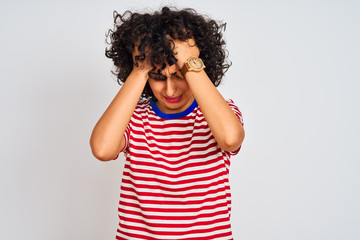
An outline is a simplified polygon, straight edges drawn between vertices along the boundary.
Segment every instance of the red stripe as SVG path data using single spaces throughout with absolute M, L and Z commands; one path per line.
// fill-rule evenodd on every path
M 137 166 L 152 167 L 156 167 L 164 170 L 171 171 L 178 171 L 182 170 L 184 171 L 185 169 L 198 167 L 199 168 L 204 168 L 208 165 L 214 164 L 220 161 L 221 161 L 221 156 L 216 157 L 218 158 L 211 159 L 201 162 L 192 162 L 188 161 L 184 163 L 187 163 L 177 167 L 170 167 L 166 166 L 163 162 L 157 160 L 155 161 L 149 161 L 148 159 L 138 160 L 131 159 L 131 165 Z M 128 168 L 128 166 L 125 167 Z
M 186 141 L 182 141 L 187 144 L 181 145 L 172 145 L 166 146 L 148 142 L 149 138 L 145 139 L 140 138 L 132 137 L 132 148 L 137 149 L 139 145 L 137 144 L 141 143 L 145 144 L 151 148 L 155 148 L 156 147 L 159 149 L 166 151 L 171 150 L 175 150 L 179 149 L 180 150 L 188 148 L 190 148 L 196 144 L 197 145 L 202 145 L 203 148 L 209 148 L 210 144 L 214 145 L 216 142 L 213 136 L 211 135 L 207 135 L 209 136 L 205 139 L 193 139 Z M 166 143 L 168 143 L 168 139 L 166 139 Z
M 192 186 L 177 188 L 170 188 L 158 185 L 154 185 L 140 184 L 137 183 L 127 179 L 123 179 L 122 182 L 134 186 L 134 188 L 142 189 L 145 188 L 155 190 L 153 191 L 157 190 L 173 192 L 174 194 L 165 193 L 161 193 L 162 198 L 163 197 L 170 197 L 179 196 L 179 194 L 185 191 L 197 189 L 199 190 L 208 189 L 212 186 L 224 185 L 225 186 L 225 190 L 230 190 L 230 188 L 227 183 L 229 182 L 225 179 L 221 179 L 216 181 L 211 181 L 207 184 L 197 184 Z M 184 197 L 193 197 L 202 196 L 202 193 L 198 192 L 199 193 L 185 193 L 180 196 Z M 155 197 L 159 196 L 159 194 L 154 192 L 140 192 L 142 193 L 137 195 L 147 196 L 151 196 Z M 121 189 L 127 190 L 128 187 L 122 185 Z M 210 193 L 214 193 L 211 191 L 219 191 L 218 189 L 216 190 L 209 190 L 206 192 Z
M 166 220 L 170 221 L 185 220 L 183 221 L 190 220 L 195 220 L 201 218 L 213 218 L 220 215 L 224 215 L 228 214 L 228 210 L 220 210 L 209 213 L 201 213 L 203 214 L 194 213 L 194 216 L 180 216 L 182 215 L 176 216 L 164 216 L 156 215 L 158 216 L 153 215 L 149 215 L 145 214 L 142 212 L 135 211 L 118 207 L 118 211 L 122 213 L 129 214 L 141 217 L 141 218 L 155 220 Z
M 179 151 L 178 153 L 166 153 L 156 150 L 148 151 L 150 150 L 146 147 L 142 147 L 140 146 L 136 148 L 136 150 L 141 152 L 142 151 L 146 153 L 139 153 L 132 151 L 131 152 L 132 156 L 139 158 L 154 159 L 152 160 L 158 161 L 162 161 L 166 162 L 165 158 L 176 159 L 176 158 L 180 158 L 179 162 L 183 162 L 185 161 L 183 156 L 186 155 L 190 154 L 190 152 L 194 152 L 196 151 L 200 153 L 208 150 L 208 148 L 210 149 L 215 147 L 217 143 L 213 143 L 207 148 L 197 147 L 199 148 L 193 148 L 183 152 Z M 216 148 L 214 150 L 204 154 L 193 155 L 189 155 L 187 159 L 189 160 L 194 159 L 205 158 L 210 157 L 212 153 L 216 152 Z M 176 164 L 177 160 L 171 161 L 167 161 L 172 164 Z M 156 154 L 156 155 L 159 155 L 155 157 L 152 156 Z M 203 161 L 206 162 L 206 160 Z
M 210 132 L 210 129 L 208 128 L 203 128 L 208 131 L 202 132 L 194 132 L 192 131 L 196 129 L 190 130 L 181 130 L 175 131 L 177 130 L 166 131 L 164 130 L 160 132 L 155 132 L 151 130 L 142 130 L 142 131 L 132 128 L 132 133 L 140 135 L 142 135 L 146 134 L 147 137 L 152 136 L 152 137 L 157 136 L 168 136 L 167 143 L 171 139 L 172 142 L 174 139 L 174 135 L 179 135 L 194 134 L 196 134 L 188 137 L 182 138 L 176 137 L 182 140 L 187 138 L 189 139 L 193 138 L 197 136 L 208 136 Z
M 197 229 L 180 232 L 178 231 L 171 232 L 173 231 L 157 231 L 149 229 L 142 227 L 130 225 L 121 224 L 120 222 L 119 226 L 124 228 L 127 229 L 136 230 L 146 232 L 151 234 L 155 234 L 159 236 L 166 236 L 164 235 L 173 236 L 178 236 L 192 234 L 200 234 L 198 233 L 208 234 L 209 232 L 221 230 L 230 228 L 229 224 L 228 224 L 224 226 L 219 226 L 213 227 L 210 229 Z M 223 234 L 227 234 L 224 236 L 229 236 L 232 234 L 230 232 L 226 233 Z M 205 238 L 201 238 L 194 238 L 197 239 L 204 239 L 209 240 L 209 237 Z
M 222 233 L 216 234 L 209 236 L 203 237 L 199 237 L 193 238 L 195 237 L 187 238 L 181 238 L 181 240 L 205 240 L 214 239 L 218 238 L 229 237 L 229 240 L 233 240 L 233 238 L 231 236 L 231 232 L 226 232 L 228 233 Z M 117 231 L 122 234 L 129 237 L 142 239 L 145 240 L 159 240 L 158 238 L 154 238 L 149 236 L 139 234 L 129 233 L 120 229 L 117 230 Z M 142 232 L 147 232 L 146 230 Z M 128 238 L 127 240 L 129 240 Z
M 206 197 L 206 195 L 214 194 L 218 193 L 218 189 L 212 190 L 207 191 L 209 192 L 201 193 L 189 193 L 176 196 L 164 193 L 152 193 L 143 194 L 136 190 L 131 188 L 125 187 L 123 187 L 122 190 L 127 191 L 133 192 L 138 195 L 138 196 L 129 195 L 125 193 L 121 193 L 121 198 L 126 199 L 130 199 L 135 200 L 142 204 L 148 204 L 171 205 L 178 205 L 191 204 L 193 205 L 198 204 L 202 204 L 207 202 L 214 201 L 222 199 L 224 199 L 228 196 L 221 195 L 213 197 Z M 194 197 L 203 197 L 203 199 L 199 200 L 170 200 L 172 201 L 162 200 L 162 199 L 166 197 L 175 197 L 180 198 L 180 196 L 185 199 L 185 198 Z M 147 196 L 156 197 L 160 198 L 157 200 L 151 200 L 143 198 L 144 199 L 137 197 L 139 196 L 146 197 Z
M 127 165 L 127 169 L 128 169 L 139 174 L 143 173 L 144 174 L 153 174 L 159 176 L 177 179 L 183 177 L 194 175 L 194 176 L 202 174 L 211 173 L 220 170 L 224 170 L 222 169 L 224 168 L 219 165 L 214 166 L 205 168 L 206 167 L 200 169 L 188 170 L 184 172 L 170 174 L 165 172 L 166 171 L 161 171 L 150 169 L 133 168 L 133 164 L 131 165 Z
M 190 179 L 180 180 L 176 180 L 172 181 L 160 179 L 153 177 L 147 177 L 139 176 L 135 176 L 128 172 L 124 171 L 123 174 L 124 176 L 128 176 L 135 180 L 140 181 L 145 181 L 156 182 L 171 185 L 177 185 L 191 183 L 198 181 L 208 181 L 215 178 L 219 177 L 224 176 L 225 172 L 224 171 L 205 177 L 201 177 Z
M 218 223 L 222 222 L 226 222 L 225 223 L 229 221 L 229 217 L 214 219 L 215 220 L 199 221 L 192 223 L 182 223 L 184 224 L 177 223 L 173 224 L 167 223 L 152 223 L 145 221 L 143 220 L 145 219 L 137 219 L 123 216 L 119 216 L 120 219 L 125 221 L 134 223 L 138 223 L 146 225 L 150 227 L 175 228 L 188 228 L 196 226 L 204 226 Z
M 176 165 L 185 161 L 187 161 L 197 159 L 197 160 L 203 158 L 204 160 L 203 159 L 204 164 L 207 160 L 204 158 L 213 157 L 215 156 L 216 150 L 208 152 L 209 153 L 194 155 L 190 155 L 185 159 L 175 160 L 168 160 L 163 157 L 159 157 L 158 155 L 155 159 L 152 155 L 144 153 L 137 153 L 130 150 L 131 154 L 133 157 L 147 159 L 152 159 L 158 162 L 162 162 L 161 161 L 172 165 Z M 173 154 L 173 158 L 179 158 L 183 156 L 184 154 L 182 153 L 180 154 Z M 162 154 L 163 155 L 168 158 L 170 154 L 166 155 Z M 127 161 L 131 162 L 130 158 L 127 158 Z
M 123 208 L 123 206 L 133 207 L 145 212 L 155 212 L 158 214 L 171 212 L 176 213 L 194 213 L 203 210 L 211 210 L 215 208 L 226 207 L 227 209 L 227 202 L 221 202 L 214 205 L 206 206 L 200 206 L 196 208 L 187 208 L 189 209 L 183 208 L 162 208 L 148 207 L 144 207 L 143 205 L 136 203 L 132 203 L 124 201 L 119 202 Z M 219 196 L 221 197 L 213 198 L 214 202 L 215 201 L 223 199 L 223 196 Z M 162 202 L 160 201 L 154 201 L 153 205 L 154 204 L 159 204 Z M 187 206 L 189 203 L 184 201 L 183 206 L 186 204 Z
M 159 120 L 155 119 L 152 120 L 148 118 L 148 121 L 143 121 L 143 116 L 134 114 L 132 119 L 131 120 L 132 125 L 134 126 L 143 128 L 148 129 L 150 128 L 155 129 L 164 129 L 164 125 L 167 128 L 181 128 L 179 129 L 187 128 L 192 127 L 190 128 L 200 129 L 207 128 L 208 124 L 204 121 L 204 117 L 198 118 L 194 120 L 190 121 L 183 120 L 178 122 L 159 122 Z

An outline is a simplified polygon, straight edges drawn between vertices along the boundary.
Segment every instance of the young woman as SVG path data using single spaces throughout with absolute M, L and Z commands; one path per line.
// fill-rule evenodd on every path
M 121 186 L 121 191 L 118 211 L 120 220 L 116 239 L 232 239 L 230 218 L 231 202 L 229 177 L 230 156 L 238 153 L 244 138 L 243 119 L 238 107 L 230 100 L 226 101 L 216 88 L 229 66 L 226 62 L 225 42 L 222 38 L 222 31 L 226 26 L 204 16 L 191 9 L 176 10 L 165 6 L 160 12 L 148 13 L 134 13 L 127 11 L 122 15 L 114 12 L 114 30 L 109 30 L 110 48 L 106 50 L 106 56 L 113 59 L 116 69 L 115 73 L 122 87 L 95 126 L 91 136 L 90 143 L 93 155 L 98 159 L 104 161 L 115 160 L 121 151 L 125 155 L 126 161 Z

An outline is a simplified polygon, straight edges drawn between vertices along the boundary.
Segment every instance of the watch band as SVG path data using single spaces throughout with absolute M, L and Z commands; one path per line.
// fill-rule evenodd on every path
M 199 72 L 200 71 L 205 68 L 205 66 L 203 62 L 200 58 L 194 57 L 190 57 L 185 61 L 183 66 L 180 71 L 185 78 L 185 73 L 189 71 Z M 201 66 L 197 68 L 192 67 L 190 61 L 194 62 L 194 61 L 198 63 Z

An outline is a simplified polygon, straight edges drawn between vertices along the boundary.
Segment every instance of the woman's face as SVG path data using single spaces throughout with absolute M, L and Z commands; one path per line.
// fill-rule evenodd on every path
M 194 99 L 192 92 L 187 82 L 179 70 L 177 64 L 173 64 L 172 66 L 166 65 L 165 69 L 160 72 L 167 77 L 165 81 L 157 80 L 159 76 L 155 75 L 151 75 L 148 80 L 151 89 L 154 95 L 157 99 L 157 105 L 160 110 L 164 113 L 178 113 L 183 111 L 187 109 L 193 103 Z

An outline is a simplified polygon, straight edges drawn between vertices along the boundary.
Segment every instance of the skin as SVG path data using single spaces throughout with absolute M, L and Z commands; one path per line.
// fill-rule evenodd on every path
M 184 77 L 180 77 L 178 73 L 188 58 L 193 56 L 198 57 L 200 52 L 193 38 L 186 41 L 174 40 L 177 63 L 171 66 L 167 66 L 162 72 L 167 78 L 166 81 L 158 81 L 148 77 L 148 73 L 152 68 L 145 63 L 134 68 L 117 94 L 95 126 L 90 139 L 90 145 L 94 156 L 99 160 L 106 161 L 114 159 L 125 146 L 125 141 L 123 135 L 147 81 L 148 81 L 151 88 L 155 96 L 158 100 L 157 104 L 160 110 L 166 113 L 176 113 L 181 112 L 188 108 L 195 98 L 217 142 L 222 149 L 226 151 L 236 151 L 241 145 L 245 135 L 243 127 L 230 107 L 208 77 L 205 71 L 195 72 L 190 71 L 186 73 Z M 181 101 L 174 103 L 169 102 L 166 98 L 181 96 Z M 134 49 L 133 57 L 138 54 L 137 48 Z

